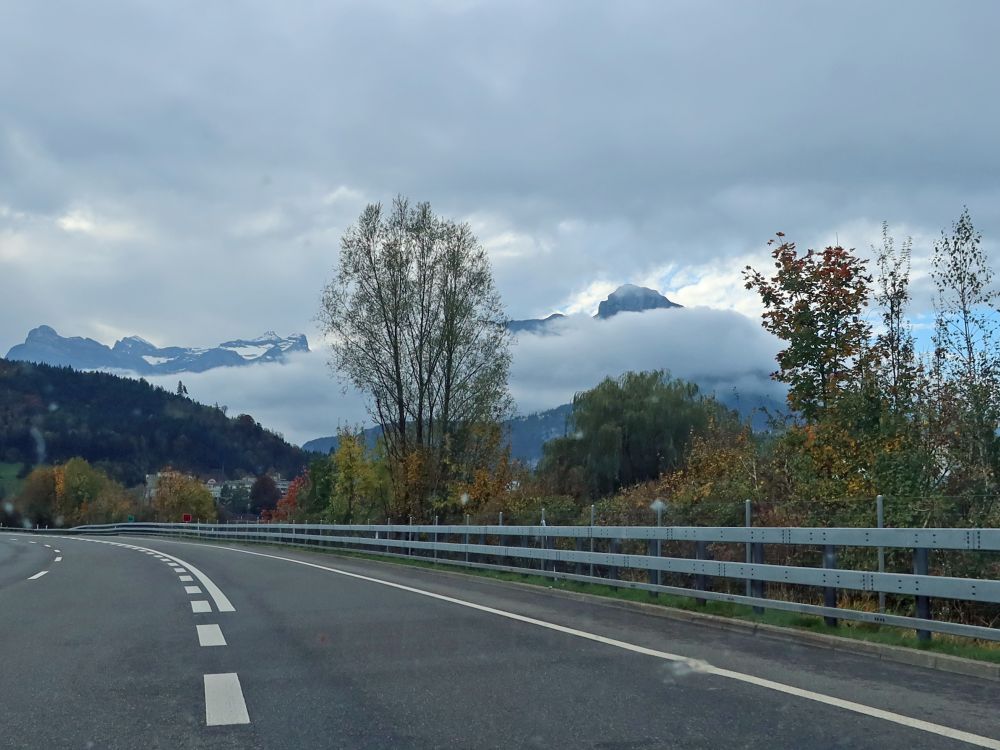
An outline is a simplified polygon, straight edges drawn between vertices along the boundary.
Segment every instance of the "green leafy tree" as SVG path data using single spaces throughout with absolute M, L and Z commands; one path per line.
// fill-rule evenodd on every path
M 673 379 L 664 371 L 629 372 L 618 378 L 607 378 L 595 388 L 575 395 L 568 436 L 546 443 L 540 471 L 552 479 L 556 493 L 596 496 L 615 491 L 623 486 L 656 478 L 663 472 L 675 469 L 681 464 L 692 435 L 705 431 L 711 421 L 735 421 L 735 416 L 712 398 L 702 396 L 695 384 Z
M 251 509 L 255 514 L 260 514 L 272 511 L 276 508 L 278 502 L 281 498 L 281 493 L 276 484 L 273 478 L 266 474 L 262 474 L 256 478 L 250 490 L 249 497 Z
M 993 271 L 981 244 L 982 236 L 974 227 L 969 212 L 965 208 L 949 236 L 944 232 L 935 244 L 932 275 L 937 287 L 934 367 L 932 376 L 937 394 L 944 436 L 951 438 L 943 442 L 944 474 L 952 492 L 995 493 L 1000 469 L 1000 444 L 996 434 L 1000 423 L 1000 343 L 997 336 L 996 310 L 1000 293 L 993 284 Z

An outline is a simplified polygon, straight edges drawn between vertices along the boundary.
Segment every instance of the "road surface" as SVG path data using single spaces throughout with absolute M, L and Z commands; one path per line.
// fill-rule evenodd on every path
M 0 746 L 7 748 L 641 748 L 1000 748 L 1000 684 L 637 613 L 600 601 L 581 601 L 472 577 L 271 547 L 213 545 L 140 537 L 43 537 L 0 532 Z

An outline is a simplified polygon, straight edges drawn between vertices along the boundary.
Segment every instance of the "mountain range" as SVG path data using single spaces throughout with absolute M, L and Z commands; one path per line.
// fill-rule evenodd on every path
M 89 338 L 60 336 L 53 328 L 43 325 L 30 330 L 23 344 L 16 345 L 7 352 L 6 359 L 69 367 L 79 370 L 127 370 L 142 375 L 170 374 L 188 372 L 202 372 L 216 367 L 237 366 L 268 362 L 281 362 L 289 352 L 309 352 L 309 346 L 305 335 L 299 333 L 281 338 L 271 330 L 254 339 L 238 339 L 224 342 L 212 348 L 198 348 L 174 346 L 161 348 L 138 336 L 130 336 L 119 340 L 111 347 Z
M 682 307 L 677 303 L 673 302 L 655 290 L 630 284 L 625 284 L 620 286 L 599 304 L 598 311 L 593 317 L 597 319 L 608 319 L 622 312 L 643 312 L 649 310 Z M 542 334 L 550 332 L 550 327 L 568 316 L 560 313 L 554 313 L 544 318 L 536 319 L 510 320 L 506 328 L 515 334 L 525 332 Z

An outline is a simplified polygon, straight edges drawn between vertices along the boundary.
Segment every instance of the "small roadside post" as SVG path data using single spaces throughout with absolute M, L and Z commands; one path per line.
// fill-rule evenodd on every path
M 880 530 L 884 528 L 884 500 L 883 495 L 879 494 L 876 498 L 877 526 Z M 884 547 L 878 546 L 878 573 L 885 573 L 885 554 Z M 884 615 L 886 606 L 886 591 L 879 591 L 878 597 L 879 601 L 879 612 Z
M 658 529 L 662 527 L 662 514 L 667 504 L 661 498 L 657 498 L 651 503 L 650 508 L 654 511 L 656 518 L 656 525 Z M 660 559 L 662 551 L 662 544 L 661 540 L 658 536 L 650 544 L 649 555 Z M 662 572 L 659 568 L 649 569 L 649 582 L 658 585 L 662 585 Z M 659 592 L 653 591 L 653 596 L 658 598 Z

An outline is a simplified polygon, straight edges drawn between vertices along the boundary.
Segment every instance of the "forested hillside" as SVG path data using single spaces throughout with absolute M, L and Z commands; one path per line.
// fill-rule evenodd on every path
M 306 463 L 303 452 L 262 427 L 248 414 L 230 418 L 219 408 L 205 406 L 142 381 L 113 375 L 0 359 L 0 463 L 17 463 L 28 467 L 43 463 L 58 463 L 78 456 L 99 467 L 125 486 L 142 482 L 145 475 L 169 465 L 183 471 L 201 474 L 210 472 L 230 476 L 261 473 L 272 470 L 294 477 Z

